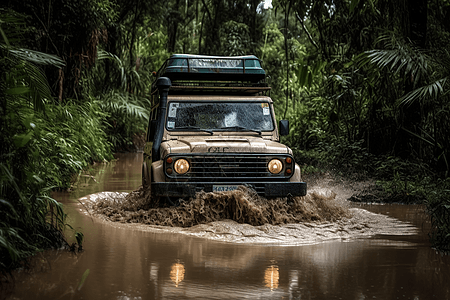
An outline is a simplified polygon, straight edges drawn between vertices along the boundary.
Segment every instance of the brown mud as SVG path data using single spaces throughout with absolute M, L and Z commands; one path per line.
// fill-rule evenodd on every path
M 201 192 L 187 201 L 180 201 L 179 206 L 161 208 L 158 201 L 154 201 L 146 190 L 141 188 L 125 196 L 114 199 L 103 198 L 92 205 L 92 210 L 96 213 L 104 216 L 111 221 L 180 227 L 188 227 L 223 220 L 232 220 L 238 223 L 244 223 L 255 226 L 267 224 L 276 225 L 280 224 L 319 221 L 335 221 L 342 218 L 351 217 L 348 209 L 339 206 L 333 201 L 335 194 L 327 196 L 314 192 L 303 197 L 280 198 L 268 200 L 260 197 L 251 189 L 242 186 L 235 191 L 212 193 Z
M 332 240 L 347 240 L 378 235 L 411 235 L 417 233 L 417 228 L 412 225 L 384 215 L 372 213 L 363 209 L 351 208 L 348 199 L 356 191 L 367 185 L 359 182 L 359 186 L 350 186 L 331 180 L 323 178 L 314 183 L 305 197 L 267 199 L 260 197 L 252 190 L 243 186 L 235 191 L 212 193 L 201 192 L 187 201 L 180 201 L 179 206 L 161 207 L 159 202 L 152 199 L 146 190 L 141 187 L 130 193 L 104 192 L 90 195 L 80 199 L 88 212 L 93 216 L 120 227 L 129 226 L 145 231 L 158 231 L 175 232 L 214 240 L 237 243 L 282 244 L 286 245 L 311 244 Z

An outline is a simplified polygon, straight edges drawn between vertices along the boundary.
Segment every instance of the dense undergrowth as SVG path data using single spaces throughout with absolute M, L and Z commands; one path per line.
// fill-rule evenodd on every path
M 42 249 L 68 245 L 63 234 L 68 225 L 66 221 L 62 205 L 49 196 L 53 189 L 65 189 L 69 187 L 74 174 L 77 174 L 94 162 L 104 161 L 112 158 L 112 150 L 100 125 L 105 116 L 99 112 L 98 105 L 94 102 L 79 106 L 74 103 L 61 104 L 46 104 L 44 110 L 38 112 L 22 97 L 8 97 L 6 104 L 2 106 L 1 123 L 1 166 L 0 188 L 2 219 L 0 223 L 0 270 L 5 271 L 21 265 L 23 259 Z M 5 96 L 3 96 L 3 104 L 5 104 Z
M 151 107 L 149 99 L 125 92 L 112 90 L 104 94 L 99 97 L 99 107 L 108 117 L 103 119 L 103 127 L 110 143 L 115 151 L 134 151 L 137 145 L 134 143 L 133 138 L 136 135 L 141 135 L 145 134 L 148 117 L 148 107 Z
M 21 47 L 22 36 L 27 29 L 24 25 L 24 16 L 12 11 L 0 10 L 0 67 L 2 71 L 0 79 L 0 211 L 2 216 L 0 220 L 0 274 L 6 275 L 13 269 L 26 265 L 28 258 L 43 249 L 65 247 L 72 249 L 82 248 L 83 235 L 79 231 L 72 234 L 77 240 L 73 243 L 66 241 L 65 230 L 73 230 L 66 220 L 66 216 L 62 204 L 51 197 L 51 192 L 56 189 L 63 190 L 68 189 L 81 173 L 96 162 L 103 162 L 113 159 L 113 151 L 132 150 L 132 137 L 143 132 L 148 116 L 145 99 L 135 96 L 124 90 L 111 91 L 94 97 L 94 93 L 81 95 L 75 99 L 56 97 L 47 79 L 45 71 L 64 68 L 65 62 L 59 57 Z
M 0 271 L 5 272 L 22 265 L 27 257 L 45 248 L 69 246 L 64 236 L 64 231 L 71 228 L 66 219 L 62 204 L 50 197 L 51 191 L 57 189 L 68 189 L 80 173 L 96 162 L 105 162 L 111 160 L 114 151 L 133 149 L 132 136 L 143 130 L 147 112 L 142 106 L 118 102 L 110 95 L 105 95 L 105 99 L 99 100 L 92 98 L 87 101 L 67 100 L 63 103 L 47 102 L 39 109 L 26 98 L 30 95 L 28 89 L 18 89 L 17 82 L 6 82 L 0 94 L 2 98 L 1 114 L 0 161 L 1 174 L 0 181 L 0 203 L 2 214 L 0 225 Z M 9 58 L 4 56 L 2 63 L 7 62 Z M 83 240 L 77 240 L 79 247 Z M 18 87 L 28 87 L 21 84 Z M 75 233 L 79 238 L 81 233 Z
M 132 113 L 127 115 L 126 110 L 114 114 L 106 108 L 106 101 L 91 100 L 83 103 L 75 100 L 67 101 L 63 104 L 47 102 L 42 110 L 37 110 L 21 95 L 9 96 L 8 89 L 3 91 L 1 122 L 1 143 L 0 162 L 1 171 L 0 184 L 0 203 L 2 214 L 0 225 L 0 270 L 4 272 L 22 265 L 25 258 L 45 248 L 69 246 L 64 236 L 64 231 L 71 228 L 66 219 L 62 204 L 50 197 L 51 191 L 57 189 L 68 189 L 77 177 L 93 163 L 112 160 L 113 150 L 122 149 L 130 150 L 132 143 L 131 139 L 143 122 L 136 118 L 146 118 Z M 128 126 L 128 132 L 123 132 L 110 125 L 113 121 L 120 117 L 127 120 L 138 129 L 133 130 Z M 141 106 L 135 109 L 145 115 L 145 111 Z M 114 144 L 116 135 L 121 137 L 120 142 Z M 78 232 L 74 236 L 81 236 Z M 116 131 L 115 135 L 110 133 Z

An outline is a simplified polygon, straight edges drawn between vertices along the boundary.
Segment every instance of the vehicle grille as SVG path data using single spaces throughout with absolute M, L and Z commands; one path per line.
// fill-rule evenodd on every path
M 291 177 L 282 173 L 274 175 L 268 171 L 267 166 L 268 162 L 274 158 L 279 158 L 284 160 L 287 156 L 279 155 L 235 155 L 237 154 L 230 155 L 222 154 L 220 155 L 203 155 L 195 156 L 189 155 L 171 156 L 175 161 L 178 157 L 182 157 L 188 160 L 190 164 L 190 168 L 189 172 L 183 175 L 175 174 L 165 174 L 171 178 L 185 178 L 191 181 L 201 181 L 205 182 L 224 181 L 242 182 L 251 181 L 273 181 L 275 176 L 278 180 L 287 180 Z

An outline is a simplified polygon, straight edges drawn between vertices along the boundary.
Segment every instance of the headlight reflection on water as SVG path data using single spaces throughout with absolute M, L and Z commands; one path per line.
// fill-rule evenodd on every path
M 176 287 L 178 287 L 179 283 L 184 280 L 185 269 L 183 264 L 179 263 L 175 263 L 171 266 L 170 277 L 173 282 L 174 282 Z
M 264 280 L 265 278 L 265 286 L 271 289 L 271 291 L 278 288 L 279 284 L 279 270 L 278 266 L 274 265 L 270 265 L 265 271 Z
M 271 265 L 265 269 L 264 280 L 264 285 L 269 288 L 272 292 L 279 287 L 279 267 L 276 265 Z M 170 275 L 170 279 L 175 283 L 175 287 L 178 287 L 180 283 L 184 280 L 185 274 L 185 266 L 181 263 L 178 262 L 171 265 Z

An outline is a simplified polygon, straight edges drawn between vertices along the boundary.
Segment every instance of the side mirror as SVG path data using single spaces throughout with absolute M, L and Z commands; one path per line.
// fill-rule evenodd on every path
M 289 135 L 289 121 L 287 120 L 280 120 L 279 123 L 279 131 L 281 136 L 285 136 Z

